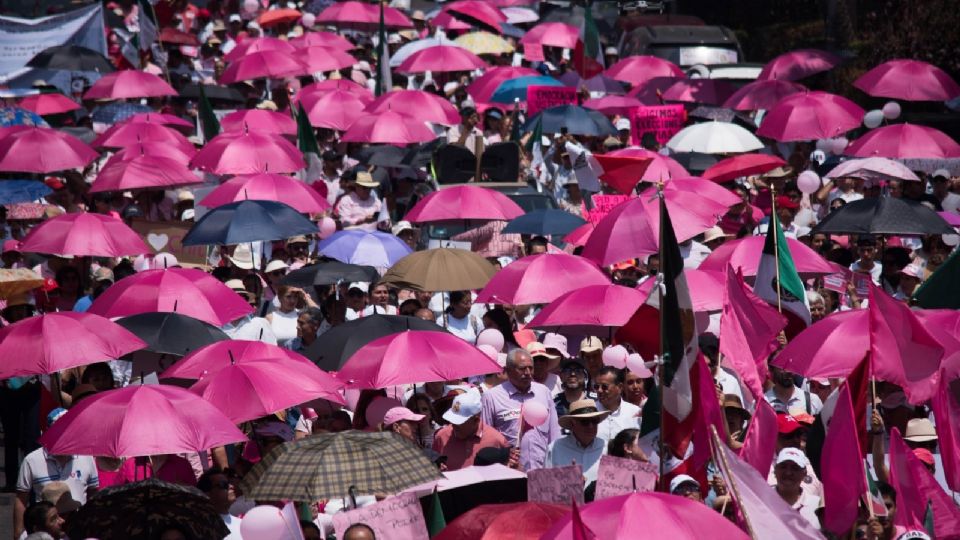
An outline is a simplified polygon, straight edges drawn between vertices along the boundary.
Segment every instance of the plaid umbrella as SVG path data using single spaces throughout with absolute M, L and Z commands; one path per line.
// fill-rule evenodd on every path
M 107 488 L 97 493 L 84 505 L 73 514 L 66 526 L 66 533 L 73 538 L 84 538 L 93 537 L 103 540 L 158 539 L 167 527 L 178 527 L 190 538 L 224 538 L 230 532 L 207 497 L 197 489 L 154 479 L 148 479 L 143 481 Z
M 257 500 L 289 500 L 313 502 L 321 499 L 342 498 L 349 496 L 352 487 L 355 493 L 366 494 L 379 492 L 396 493 L 406 488 L 441 478 L 438 470 L 421 450 L 405 439 L 391 432 L 373 432 L 348 431 L 331 434 L 320 434 L 284 444 L 268 453 L 242 480 L 241 487 L 248 497 Z

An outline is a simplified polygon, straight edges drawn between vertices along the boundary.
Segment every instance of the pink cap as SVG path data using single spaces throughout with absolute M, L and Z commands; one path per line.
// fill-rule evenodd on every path
M 383 424 L 387 426 L 403 420 L 408 420 L 414 422 L 418 422 L 424 418 L 424 415 L 417 414 L 405 407 L 394 407 L 387 411 L 383 419 Z
M 563 358 L 569 358 L 567 338 L 561 334 L 553 333 L 547 333 L 544 337 L 542 342 L 544 347 L 548 349 L 554 349 L 560 353 Z
M 15 252 L 20 252 L 20 242 L 17 240 L 11 239 L 3 242 L 2 249 L 2 253 Z

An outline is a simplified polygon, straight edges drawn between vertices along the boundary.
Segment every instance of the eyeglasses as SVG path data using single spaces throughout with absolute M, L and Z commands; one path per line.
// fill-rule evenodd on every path
M 606 383 L 595 383 L 591 386 L 593 390 L 601 390 L 605 391 L 614 386 L 616 386 L 614 384 Z

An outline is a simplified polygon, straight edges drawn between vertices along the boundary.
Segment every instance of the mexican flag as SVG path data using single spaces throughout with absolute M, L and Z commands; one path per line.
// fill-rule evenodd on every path
M 587 2 L 584 8 L 584 21 L 580 31 L 580 38 L 573 53 L 573 62 L 575 70 L 584 79 L 589 79 L 601 73 L 604 69 L 603 51 L 599 39 L 599 32 L 592 14 L 592 3 Z
M 386 28 L 385 24 L 384 7 L 385 2 L 381 0 L 380 5 L 380 9 L 378 35 L 376 54 L 377 60 L 377 70 L 375 84 L 375 96 L 379 97 L 390 90 L 393 86 L 392 81 L 392 77 L 389 64 L 390 62 Z
M 763 250 L 757 271 L 754 292 L 766 301 L 782 310 L 791 320 L 788 328 L 800 326 L 805 327 L 811 323 L 811 317 L 803 283 L 797 271 L 779 220 L 774 212 L 771 217 Z
M 926 309 L 944 308 L 949 309 L 960 309 L 960 282 L 956 278 L 960 269 L 960 251 L 954 251 L 948 258 L 914 293 L 914 298 L 919 306 Z
M 198 134 L 202 135 L 204 142 L 210 141 L 220 133 L 220 124 L 206 95 L 203 85 L 199 85 L 200 95 L 198 106 L 198 113 L 197 120 L 199 124 Z

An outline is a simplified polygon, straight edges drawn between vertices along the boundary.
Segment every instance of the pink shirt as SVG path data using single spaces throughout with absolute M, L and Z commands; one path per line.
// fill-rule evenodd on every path
M 372 216 L 375 217 L 380 213 L 381 207 L 381 202 L 373 192 L 367 200 L 361 200 L 353 193 L 349 193 L 341 198 L 336 207 L 337 213 L 345 229 L 376 231 L 376 222 L 359 223 Z
M 141 457 L 126 459 L 121 468 L 124 484 L 153 477 L 169 482 L 192 486 L 196 485 L 197 480 L 192 467 L 187 460 L 178 456 L 170 455 L 155 475 L 147 458 Z
M 448 425 L 435 432 L 432 449 L 440 454 L 447 457 L 446 465 L 449 470 L 455 470 L 474 465 L 474 458 L 481 449 L 490 447 L 495 448 L 506 448 L 510 446 L 504 436 L 499 432 L 481 422 L 477 433 L 465 440 L 457 439 L 454 435 L 452 426 Z

